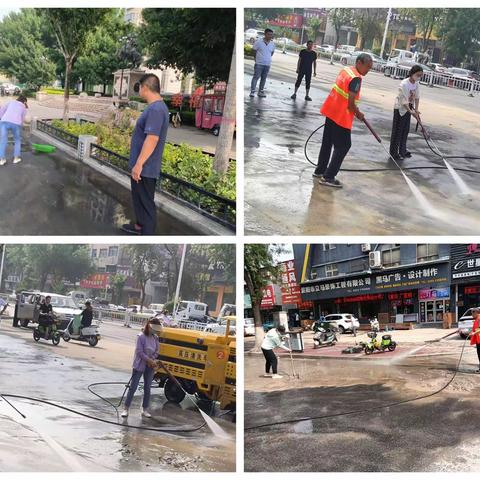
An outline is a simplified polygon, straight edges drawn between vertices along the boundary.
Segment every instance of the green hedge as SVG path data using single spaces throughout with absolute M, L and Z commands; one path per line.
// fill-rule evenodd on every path
M 196 148 L 186 144 L 176 146 L 166 143 L 162 163 L 162 171 L 201 187 L 206 190 L 234 201 L 236 197 L 236 162 L 232 160 L 226 176 L 222 177 L 213 169 L 213 157 L 203 153 L 200 148 Z M 59 119 L 52 120 L 52 125 L 77 136 L 82 134 L 95 135 L 99 145 L 105 148 L 128 158 L 130 151 L 130 141 L 133 127 L 122 129 L 99 123 L 78 123 L 74 121 L 64 122 Z M 119 167 L 125 169 L 127 165 L 119 159 Z
M 44 88 L 40 90 L 43 94 L 44 93 L 55 95 L 63 95 L 64 93 L 64 89 L 52 88 Z M 69 92 L 71 96 L 72 95 L 75 93 L 74 90 L 70 90 Z
M 244 56 L 249 57 L 254 57 L 254 51 L 252 45 L 248 44 L 244 44 Z

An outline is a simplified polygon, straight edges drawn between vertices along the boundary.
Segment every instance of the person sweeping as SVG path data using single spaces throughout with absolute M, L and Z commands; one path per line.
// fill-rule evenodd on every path
M 278 374 L 278 359 L 274 352 L 274 349 L 280 347 L 288 352 L 292 351 L 284 344 L 284 336 L 286 331 L 284 326 L 282 325 L 277 327 L 270 329 L 266 334 L 262 342 L 261 347 L 266 362 L 265 365 L 265 372 L 264 377 L 269 377 L 278 379 L 283 377 Z M 270 370 L 272 370 L 272 374 L 270 374 Z
M 372 57 L 365 53 L 359 54 L 354 67 L 344 67 L 338 75 L 330 93 L 321 108 L 320 113 L 326 117 L 321 148 L 318 159 L 318 164 L 312 176 L 319 178 L 319 183 L 323 185 L 342 189 L 342 183 L 335 178 L 339 171 L 344 159 L 351 147 L 351 133 L 354 117 L 363 120 L 365 115 L 356 107 L 360 99 L 360 93 L 362 78 L 369 72 L 373 65 Z
M 413 116 L 418 121 L 420 120 L 418 108 L 420 99 L 419 84 L 423 74 L 423 68 L 419 65 L 415 65 L 410 70 L 407 78 L 400 82 L 394 106 L 394 112 L 390 143 L 390 153 L 395 160 L 403 160 L 411 157 L 411 153 L 407 149 L 407 141 L 410 128 L 411 117 Z

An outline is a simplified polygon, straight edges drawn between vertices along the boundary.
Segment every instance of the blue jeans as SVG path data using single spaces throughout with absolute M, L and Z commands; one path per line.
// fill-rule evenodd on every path
M 0 159 L 5 159 L 6 151 L 8 140 L 8 133 L 11 129 L 14 139 L 14 157 L 20 157 L 21 149 L 21 138 L 22 126 L 9 122 L 2 121 L 0 124 Z
M 270 68 L 270 66 L 254 64 L 254 74 L 251 83 L 251 91 L 253 94 L 256 90 L 257 83 L 259 78 L 260 78 L 259 92 L 263 92 L 267 78 Z
M 132 402 L 135 393 L 138 387 L 140 380 L 143 374 L 144 382 L 144 391 L 142 407 L 146 410 L 149 406 L 150 401 L 151 385 L 153 380 L 154 374 L 154 370 L 146 365 L 145 371 L 141 372 L 134 369 L 131 377 L 129 390 L 127 396 L 125 403 L 125 407 L 128 409 Z

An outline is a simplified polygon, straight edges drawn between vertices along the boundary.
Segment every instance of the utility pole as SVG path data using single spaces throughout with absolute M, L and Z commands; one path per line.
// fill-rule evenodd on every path
M 3 244 L 1 261 L 0 262 L 0 289 L 1 289 L 3 277 L 3 273 L 4 263 L 6 248 L 6 244 Z
M 381 48 L 380 57 L 383 58 L 384 49 L 385 49 L 386 40 L 388 32 L 389 24 L 391 19 L 392 13 L 392 9 L 393 8 L 389 7 L 387 16 L 385 28 L 383 37 L 382 42 Z
M 183 273 L 184 263 L 186 251 L 186 244 L 184 244 L 182 248 L 182 254 L 180 266 L 179 271 L 179 276 L 177 282 L 175 297 L 174 301 L 173 314 L 173 318 L 175 318 L 176 311 L 178 302 L 181 284 Z

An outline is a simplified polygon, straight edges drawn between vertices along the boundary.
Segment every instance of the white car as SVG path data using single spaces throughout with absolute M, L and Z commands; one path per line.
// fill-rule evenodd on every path
M 353 314 L 346 313 L 344 314 L 331 314 L 326 316 L 324 321 L 329 323 L 333 326 L 337 327 L 340 333 L 344 333 L 348 331 L 352 331 L 352 319 L 353 321 L 353 325 L 358 329 L 360 325 L 359 321 Z
M 358 55 L 363 54 L 361 53 L 366 53 L 372 57 L 374 65 L 382 67 L 386 65 L 387 62 L 379 56 L 370 52 L 354 51 L 356 52 L 343 54 L 340 60 L 341 63 L 346 66 L 349 65 L 355 65 Z
M 264 31 L 255 29 L 247 29 L 244 33 L 244 42 L 252 45 L 256 42 L 255 41 L 264 37 Z
M 254 318 L 244 318 L 244 336 L 255 336 L 255 327 Z
M 473 326 L 472 308 L 471 308 L 466 311 L 458 321 L 458 332 L 461 338 L 465 339 L 472 330 Z M 475 307 L 478 308 L 480 307 Z
M 336 48 L 332 45 L 326 44 L 322 44 L 319 48 L 320 51 L 328 53 L 332 53 L 335 49 Z

